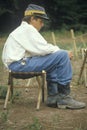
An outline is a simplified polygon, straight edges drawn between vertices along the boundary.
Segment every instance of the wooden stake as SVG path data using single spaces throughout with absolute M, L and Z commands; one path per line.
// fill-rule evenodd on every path
M 78 80 L 78 85 L 80 81 L 80 79 L 84 70 L 87 57 L 87 50 L 86 50 L 83 62 L 81 68 Z
M 56 45 L 56 40 L 54 32 L 52 32 L 52 34 L 53 44 Z
M 73 29 L 71 29 L 71 35 L 73 40 L 74 48 L 75 57 L 78 58 L 77 49 L 76 44 L 75 37 Z

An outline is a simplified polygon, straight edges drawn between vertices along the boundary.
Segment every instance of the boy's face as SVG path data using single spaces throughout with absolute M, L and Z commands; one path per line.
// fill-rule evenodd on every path
M 32 17 L 31 18 L 30 24 L 34 26 L 39 32 L 40 30 L 44 25 L 44 23 L 43 19 L 39 18 L 35 19 L 36 18 Z

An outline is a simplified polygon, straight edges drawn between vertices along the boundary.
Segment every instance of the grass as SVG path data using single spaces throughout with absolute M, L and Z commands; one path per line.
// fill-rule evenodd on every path
M 69 49 L 69 50 L 73 49 L 74 44 L 73 46 L 73 40 L 71 34 L 71 32 L 69 31 L 64 31 L 58 32 L 60 31 L 54 31 L 55 38 L 57 45 L 61 48 L 65 49 Z M 80 36 L 81 36 L 81 32 L 76 32 L 75 37 L 76 35 L 76 44 L 77 48 L 80 47 L 78 48 L 83 48 L 84 46 L 83 42 L 85 43 L 86 46 L 85 47 L 87 47 L 87 36 L 86 34 L 83 38 L 83 41 L 82 41 L 81 37 L 77 37 Z M 47 31 L 49 32 L 42 32 L 42 34 L 46 40 L 50 43 L 54 44 L 53 41 L 52 35 L 52 31 Z
M 7 91 L 7 87 L 5 86 L 0 86 L 0 99 L 5 99 Z
M 4 112 L 2 112 L 0 113 L 0 117 L 3 123 L 5 123 L 7 121 L 8 117 L 8 111 Z
M 75 130 L 86 130 L 87 128 L 86 127 L 82 127 L 80 124 L 80 126 L 75 128 Z
M 41 130 L 42 126 L 39 121 L 38 118 L 34 118 L 33 121 L 33 123 L 29 125 L 29 130 Z
M 61 31 L 55 30 L 57 31 L 53 31 L 53 34 L 54 32 L 56 42 L 59 47 L 65 49 L 72 49 L 73 47 L 73 40 L 71 34 L 71 32 L 70 31 L 62 30 Z M 77 37 L 80 36 L 81 36 L 82 33 L 81 32 L 77 32 L 75 33 L 76 39 L 76 44 L 77 48 L 80 47 L 78 48 L 83 48 L 84 46 L 83 42 L 85 43 L 86 46 L 85 47 L 87 47 L 87 36 L 86 34 L 83 38 L 83 41 L 82 41 L 81 37 Z M 46 40 L 50 43 L 54 44 L 53 41 L 52 32 L 52 31 L 43 32 L 45 31 L 41 32 L 41 33 Z M 4 43 L 7 38 L 8 35 L 2 35 L 0 38 L 0 58 L 1 60 L 1 56 L 3 45 Z

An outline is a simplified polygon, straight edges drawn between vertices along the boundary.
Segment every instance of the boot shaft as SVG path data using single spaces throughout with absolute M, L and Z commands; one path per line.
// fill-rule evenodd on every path
M 47 92 L 48 96 L 58 95 L 56 94 L 58 94 L 58 90 L 57 83 L 51 82 L 47 82 Z
M 58 84 L 57 88 L 58 86 L 58 92 L 61 94 L 65 95 L 69 95 L 71 90 L 70 89 L 70 83 L 66 84 L 68 85 L 62 85 Z
M 61 94 L 65 95 L 69 95 L 70 93 L 70 83 L 69 83 L 66 85 L 62 85 L 58 83 L 50 82 L 48 80 L 47 85 L 47 92 L 49 96 L 52 95 Z

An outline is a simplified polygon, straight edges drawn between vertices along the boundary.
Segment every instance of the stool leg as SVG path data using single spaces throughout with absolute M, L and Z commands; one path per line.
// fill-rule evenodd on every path
M 46 72 L 44 71 L 42 71 L 42 102 L 44 102 L 44 98 L 45 94 L 44 93 L 44 89 L 47 88 L 46 79 Z
M 10 83 L 10 87 L 11 97 L 10 100 L 12 104 L 14 102 L 13 91 L 13 77 L 11 76 Z
M 5 101 L 4 105 L 4 109 L 8 108 L 7 107 L 7 105 L 10 93 L 10 86 L 9 84 L 8 88 Z
M 40 77 L 39 76 L 37 77 L 36 78 L 38 82 L 39 87 L 38 90 L 38 98 L 37 105 L 36 109 L 39 110 L 40 106 L 41 100 L 42 89 L 41 88 Z
M 11 98 L 12 100 L 13 94 L 13 77 L 11 72 L 9 72 L 9 73 L 8 85 L 10 85 Z

